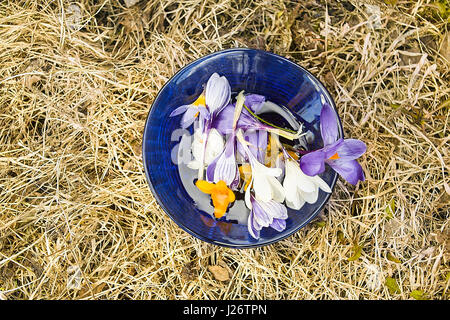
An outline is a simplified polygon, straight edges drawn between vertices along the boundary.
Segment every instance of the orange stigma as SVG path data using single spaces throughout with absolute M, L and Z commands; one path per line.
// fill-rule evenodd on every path
M 334 160 L 336 160 L 340 158 L 337 152 L 336 153 L 329 158 L 329 159 Z

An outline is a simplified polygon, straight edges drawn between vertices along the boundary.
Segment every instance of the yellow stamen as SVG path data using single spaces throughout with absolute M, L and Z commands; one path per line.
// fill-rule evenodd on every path
M 239 167 L 239 170 L 241 177 L 243 180 L 245 184 L 244 186 L 244 190 L 248 190 L 247 189 L 251 181 L 251 176 L 252 178 L 251 171 L 251 165 L 247 163 Z
M 199 106 L 206 106 L 206 104 L 205 95 L 201 94 L 197 99 L 196 101 L 192 103 L 192 105 Z
M 336 153 L 329 158 L 329 159 L 334 160 L 335 160 L 340 158 L 337 152 Z
M 299 157 L 295 152 L 291 150 L 287 150 L 287 152 L 293 159 L 297 161 L 299 158 Z

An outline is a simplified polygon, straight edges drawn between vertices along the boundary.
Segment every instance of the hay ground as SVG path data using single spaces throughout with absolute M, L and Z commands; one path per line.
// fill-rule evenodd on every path
M 393 1 L 307 1 L 231 0 L 141 1 L 128 8 L 123 1 L 7 0 L 0 1 L 0 299 L 430 299 L 448 299 L 450 290 L 449 162 L 449 4 L 445 0 Z M 328 205 L 316 221 L 284 241 L 254 250 L 236 250 L 205 244 L 184 232 L 158 207 L 148 187 L 141 162 L 141 139 L 146 115 L 159 89 L 177 70 L 197 58 L 217 50 L 240 46 L 265 49 L 291 58 L 323 80 L 335 98 L 347 137 L 362 138 L 368 145 L 367 153 L 360 159 L 368 180 L 354 187 L 340 179 Z M 365 4 L 379 5 L 380 15 L 376 19 L 376 8 Z

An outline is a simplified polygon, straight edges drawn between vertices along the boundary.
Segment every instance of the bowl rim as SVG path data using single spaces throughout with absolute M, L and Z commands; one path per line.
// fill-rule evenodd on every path
M 235 244 L 227 243 L 216 240 L 210 239 L 190 229 L 182 223 L 179 223 L 169 210 L 164 205 L 158 195 L 152 183 L 146 167 L 146 150 L 144 141 L 148 127 L 149 120 L 155 109 L 153 108 L 155 104 L 159 99 L 160 94 L 177 75 L 195 64 L 204 61 L 217 55 L 225 54 L 237 51 L 257 52 L 261 54 L 265 54 L 284 61 L 300 69 L 313 79 L 319 83 L 323 92 L 330 102 L 337 116 L 339 133 L 344 138 L 343 126 L 333 98 L 324 84 L 315 76 L 305 68 L 283 56 L 265 50 L 240 47 L 236 47 L 227 49 L 216 51 L 196 59 L 185 65 L 172 75 L 158 91 L 151 105 L 145 121 L 141 148 L 143 165 L 147 183 L 153 196 L 158 204 L 163 210 L 180 228 L 196 238 L 209 243 L 220 246 L 237 249 L 248 249 L 261 247 L 270 245 L 290 237 L 308 224 L 320 213 L 328 202 L 334 191 L 335 186 L 338 179 L 338 174 L 334 171 L 334 177 L 331 183 L 331 193 L 327 193 L 323 202 L 311 215 L 308 219 L 294 229 L 282 236 L 263 242 L 252 244 Z

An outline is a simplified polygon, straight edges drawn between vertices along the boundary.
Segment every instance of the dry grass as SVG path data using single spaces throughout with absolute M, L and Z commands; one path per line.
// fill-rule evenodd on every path
M 363 2 L 312 0 L 306 1 L 230 0 L 142 1 L 129 9 L 119 0 L 42 1 L 34 0 L 6 0 L 0 2 L 0 298 L 9 299 L 409 299 L 411 291 L 420 290 L 430 299 L 448 299 L 450 277 L 449 174 L 449 19 L 429 0 L 410 1 L 398 0 L 395 5 L 376 2 L 381 8 L 381 29 L 373 28 Z M 368 180 L 354 188 L 340 179 L 333 196 L 319 220 L 287 239 L 276 244 L 252 250 L 236 250 L 212 246 L 195 239 L 177 227 L 156 204 L 146 182 L 141 161 L 140 141 L 146 116 L 159 89 L 183 65 L 210 52 L 237 46 L 262 48 L 288 57 L 310 70 L 325 82 L 334 96 L 348 136 L 360 138 L 368 144 L 368 152 L 361 159 Z M 225 266 L 229 270 L 230 280 L 218 282 L 211 271 L 213 265 Z M 80 19 L 73 17 L 74 4 L 78 4 Z M 394 279 L 399 288 L 389 285 Z

